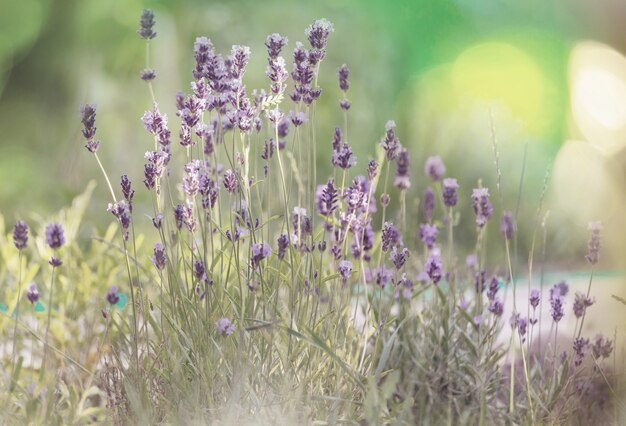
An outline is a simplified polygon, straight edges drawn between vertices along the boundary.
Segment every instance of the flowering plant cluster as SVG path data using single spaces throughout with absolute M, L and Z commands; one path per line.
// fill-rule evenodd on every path
M 316 108 L 324 92 L 318 83 L 334 28 L 327 19 L 316 20 L 304 31 L 308 44 L 296 42 L 290 53 L 288 37 L 275 33 L 267 35 L 267 88 L 249 91 L 244 79 L 252 50 L 237 44 L 224 56 L 208 37 L 197 37 L 193 46 L 194 64 L 189 88 L 170 99 L 177 116 L 171 121 L 153 94 L 158 75 L 148 62 L 139 77 L 148 85 L 149 100 L 141 120 L 146 131 L 146 150 L 140 183 L 123 174 L 115 187 L 97 153 L 111 142 L 95 140 L 98 109 L 93 103 L 81 108 L 82 133 L 86 149 L 99 166 L 111 196 L 108 208 L 121 236 L 108 252 L 120 266 L 107 273 L 116 281 L 100 294 L 103 327 L 95 355 L 98 360 L 84 380 L 96 387 L 99 398 L 83 398 L 94 410 L 93 419 L 142 422 L 243 421 L 248 415 L 329 421 L 468 423 L 527 423 L 561 421 L 573 413 L 563 411 L 573 398 L 594 400 L 587 416 L 602 414 L 609 384 L 600 361 L 612 355 L 613 342 L 604 336 L 584 337 L 585 310 L 593 305 L 590 280 L 587 294 L 576 293 L 570 314 L 567 310 L 569 285 L 563 280 L 548 290 L 536 285 L 518 289 L 511 265 L 510 246 L 517 236 L 516 216 L 502 207 L 499 228 L 509 264 L 504 274 L 491 273 L 486 266 L 484 236 L 496 212 L 489 189 L 481 184 L 465 187 L 449 174 L 441 157 L 434 155 L 424 160 L 423 174 L 413 172 L 410 146 L 401 143 L 394 120 L 381 127 L 379 147 L 371 159 L 358 162 L 348 138 L 350 70 L 346 64 L 336 70 L 341 98 L 335 103 L 341 122 L 328 137 L 316 129 Z M 64 227 L 55 222 L 45 227 L 45 240 L 50 250 L 51 282 L 46 289 L 30 284 L 25 297 L 32 306 L 48 298 L 41 361 L 30 366 L 43 372 L 57 365 L 59 350 L 49 332 L 52 314 L 63 315 L 54 297 L 55 274 L 63 274 Z M 22 253 L 28 251 L 29 227 L 21 220 L 13 228 L 13 241 L 20 258 L 13 344 L 11 393 L 18 382 L 22 279 Z M 476 224 L 476 249 L 462 262 L 455 247 L 454 230 L 461 219 Z M 149 48 L 156 36 L 154 13 L 143 11 L 138 32 Z M 591 224 L 587 258 L 592 267 L 599 262 L 600 224 Z M 566 314 L 576 317 L 575 336 L 566 346 L 559 342 L 559 324 Z M 318 150 L 331 151 L 332 176 L 318 176 Z M 423 182 L 418 211 L 408 211 L 407 200 Z M 472 214 L 461 214 L 459 199 L 471 202 Z M 540 318 L 541 304 L 549 304 L 551 318 Z M 519 291 L 528 293 L 526 306 L 517 305 Z M 152 228 L 145 237 L 137 234 L 134 226 Z M 541 322 L 551 324 L 546 336 Z

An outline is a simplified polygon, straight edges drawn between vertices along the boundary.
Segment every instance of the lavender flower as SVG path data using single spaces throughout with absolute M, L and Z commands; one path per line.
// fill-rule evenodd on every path
M 221 336 L 226 337 L 230 336 L 235 333 L 235 328 L 234 324 L 232 324 L 230 320 L 224 317 L 219 319 L 216 323 L 216 328 L 218 332 Z
M 432 156 L 427 158 L 424 168 L 424 172 L 426 176 L 431 178 L 434 181 L 440 181 L 443 177 L 445 173 L 446 169 L 444 164 L 440 156 Z
M 235 174 L 232 169 L 229 169 L 224 172 L 223 183 L 226 190 L 230 193 L 235 193 L 238 187 L 238 183 Z
M 473 209 L 476 216 L 476 223 L 479 228 L 481 228 L 485 226 L 487 222 L 493 214 L 493 208 L 491 203 L 489 199 L 489 193 L 487 188 L 474 188 L 471 196 Z
M 294 113 L 292 110 L 290 113 L 290 119 L 292 123 L 295 127 L 299 127 L 300 126 L 308 121 L 308 118 L 306 112 L 302 111 Z
M 287 45 L 288 41 L 287 37 L 282 36 L 278 33 L 274 33 L 267 36 L 265 43 L 270 59 L 276 59 L 280 54 L 283 48 Z
M 294 231 L 297 236 L 301 237 L 306 236 L 311 234 L 313 230 L 311 216 L 307 215 L 306 209 L 299 207 L 294 207 L 292 215 L 292 223 Z
M 566 281 L 561 281 L 556 284 L 550 289 L 550 299 L 557 297 L 563 297 L 563 298 L 567 295 L 569 291 L 569 287 Z
M 29 229 L 26 223 L 20 220 L 21 221 L 16 222 L 13 228 L 13 241 L 15 246 L 19 251 L 27 247 Z
M 409 174 L 410 162 L 408 152 L 405 148 L 401 148 L 398 154 L 397 161 L 397 167 L 396 174 L 394 182 L 394 186 L 402 190 L 407 190 L 410 186 L 410 172 Z
M 576 317 L 577 318 L 581 318 L 584 314 L 587 308 L 594 304 L 594 300 L 579 292 L 576 292 L 575 296 L 575 300 L 573 306 L 573 311 Z
M 450 208 L 456 206 L 458 201 L 458 197 L 457 192 L 459 186 L 456 179 L 451 178 L 447 178 L 443 180 L 443 189 L 442 194 L 443 202 L 445 206 Z
M 29 286 L 29 288 L 27 292 L 27 298 L 31 304 L 35 304 L 39 299 L 40 294 L 38 290 L 36 285 L 34 283 Z
M 251 259 L 252 267 L 255 268 L 259 265 L 262 260 L 270 256 L 271 256 L 272 252 L 271 247 L 266 243 L 255 243 L 252 247 L 252 257 Z
M 574 366 L 580 366 L 588 349 L 589 345 L 589 339 L 578 337 L 574 339 L 573 347 L 574 353 Z
M 438 233 L 438 229 L 436 225 L 424 224 L 420 224 L 419 236 L 422 242 L 429 250 L 433 249 L 436 243 Z
M 344 170 L 351 168 L 352 166 L 356 164 L 356 158 L 353 154 L 352 150 L 348 144 L 346 143 L 341 144 L 336 141 L 337 128 L 335 132 L 335 137 L 333 141 L 333 153 L 332 157 L 331 162 L 334 167 L 338 167 Z
M 114 305 L 118 303 L 120 299 L 118 292 L 118 287 L 116 286 L 112 286 L 108 292 L 106 296 L 107 301 L 110 305 Z
M 208 278 L 206 272 L 206 268 L 204 262 L 201 260 L 196 260 L 194 263 L 194 274 L 197 280 L 200 281 L 204 282 L 208 282 Z
M 348 79 L 349 77 L 350 71 L 347 65 L 343 64 L 338 70 L 339 87 L 345 94 L 349 88 L 349 83 Z
M 378 169 L 379 163 L 375 160 L 371 160 L 368 164 L 368 178 L 371 182 L 376 177 Z
M 343 260 L 339 263 L 338 268 L 338 272 L 343 283 L 345 284 L 349 278 L 352 271 L 352 265 L 351 261 Z
M 83 125 L 82 133 L 87 142 L 85 146 L 90 153 L 96 153 L 99 146 L 99 142 L 94 140 L 96 132 L 95 120 L 96 118 L 96 106 L 91 104 L 87 104 L 81 107 L 81 122 Z
M 487 292 L 487 296 L 489 300 L 494 300 L 497 293 L 499 289 L 500 282 L 498 278 L 494 275 L 490 280 L 489 287 Z
M 63 264 L 62 260 L 54 256 L 52 256 L 48 263 L 54 268 L 59 267 Z
M 61 225 L 57 223 L 53 224 L 46 225 L 45 231 L 46 243 L 49 247 L 53 249 L 57 249 L 64 245 L 65 243 L 64 233 L 63 229 Z
M 554 296 L 556 297 L 551 297 L 550 302 L 551 308 L 550 310 L 553 321 L 558 323 L 564 315 L 564 297 L 560 296 Z
M 391 251 L 390 258 L 396 269 L 399 270 L 403 267 L 407 260 L 409 256 L 409 252 L 407 248 L 404 248 L 400 251 L 394 246 Z
M 489 312 L 490 312 L 496 316 L 499 317 L 503 314 L 503 310 L 504 310 L 503 304 L 498 298 L 494 298 L 492 302 L 490 304 L 488 308 Z
M 428 258 L 425 265 L 425 271 L 428 276 L 436 286 L 442 277 L 442 263 L 440 255 L 435 253 L 431 253 Z
M 145 69 L 141 71 L 140 76 L 141 80 L 146 81 L 144 82 L 149 82 L 153 81 L 156 77 L 156 71 L 153 69 Z
M 278 239 L 277 241 L 278 245 L 278 251 L 277 256 L 279 260 L 282 260 L 285 256 L 287 249 L 289 245 L 289 240 L 287 235 L 285 234 L 281 234 Z
M 144 9 L 141 16 L 140 23 L 140 27 L 137 31 L 141 38 L 148 40 L 153 39 L 157 34 L 153 29 L 154 24 L 155 24 L 153 11 L 148 9 Z
M 381 145 L 386 153 L 386 158 L 391 161 L 396 158 L 401 147 L 400 141 L 395 135 L 395 130 L 396 125 L 394 121 L 390 120 L 385 125 L 386 132 L 385 135 L 381 140 Z
M 594 343 L 592 346 L 592 352 L 595 359 L 608 358 L 610 355 L 613 349 L 611 340 L 607 339 L 602 335 L 598 334 L 595 339 Z
M 382 233 L 382 250 L 386 252 L 392 247 L 403 243 L 399 232 L 397 228 L 393 224 L 389 222 L 385 222 L 383 226 Z
M 109 203 L 107 210 L 113 214 L 118 220 L 122 228 L 124 240 L 128 240 L 130 223 L 131 223 L 131 217 L 129 213 L 129 209 L 127 204 L 125 200 L 122 200 L 116 203 Z
M 425 222 L 431 222 L 433 218 L 436 204 L 435 194 L 433 190 L 428 186 L 423 193 L 422 202 L 422 210 Z
M 132 201 L 134 197 L 135 192 L 132 188 L 132 184 L 127 175 L 121 176 L 121 181 L 120 185 L 121 187 L 122 193 L 127 202 L 129 207 L 129 211 L 132 212 Z
M 335 188 L 333 179 L 329 179 L 326 185 L 322 185 L 318 186 L 316 193 L 316 205 L 318 213 L 325 217 L 331 216 L 337 207 L 338 197 L 339 191 Z
M 341 109 L 345 111 L 347 111 L 350 109 L 351 105 L 351 103 L 346 99 L 341 99 L 339 103 Z
M 283 93 L 286 87 L 286 82 L 288 75 L 284 59 L 282 57 L 278 57 L 274 59 L 270 59 L 266 72 L 267 77 L 270 79 L 271 83 L 270 89 L 272 93 L 277 94 Z
M 529 302 L 533 309 L 536 309 L 539 304 L 540 300 L 540 294 L 539 290 L 533 288 L 530 292 L 529 298 Z
M 602 223 L 598 221 L 599 222 L 589 222 L 588 229 L 590 233 L 590 237 L 588 243 L 588 253 L 586 257 L 587 261 L 594 266 L 599 260 L 599 252 L 601 239 L 600 238 L 600 233 L 602 229 Z
M 512 240 L 515 229 L 515 224 L 511 212 L 505 211 L 502 216 L 500 227 L 500 231 L 506 240 Z
M 329 36 L 334 30 L 333 24 L 327 20 L 323 18 L 316 20 L 305 30 L 305 34 L 308 38 L 309 42 L 314 49 L 321 50 L 325 50 L 328 40 Z
M 154 243 L 154 251 L 153 249 L 154 255 L 152 261 L 156 268 L 160 271 L 165 268 L 167 259 L 164 246 L 160 242 Z

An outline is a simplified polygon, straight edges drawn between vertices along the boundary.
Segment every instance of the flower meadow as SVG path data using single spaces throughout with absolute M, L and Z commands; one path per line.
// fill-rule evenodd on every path
M 55 218 L 0 224 L 0 318 L 2 377 L 0 391 L 2 424 L 555 424 L 620 423 L 620 389 L 614 336 L 589 333 L 585 326 L 586 309 L 595 309 L 593 274 L 601 254 L 602 224 L 590 222 L 586 262 L 590 270 L 587 292 L 570 292 L 568 281 L 540 282 L 514 274 L 511 258 L 521 220 L 535 225 L 527 275 L 532 278 L 534 251 L 547 236 L 541 202 L 536 217 L 523 218 L 503 204 L 500 185 L 489 189 L 480 182 L 459 182 L 437 154 L 417 161 L 402 142 L 394 120 L 383 121 L 370 158 L 356 160 L 349 138 L 351 100 L 350 67 L 328 70 L 324 61 L 335 28 L 327 19 L 314 20 L 304 33 L 304 43 L 274 33 L 266 37 L 266 88 L 249 91 L 244 82 L 251 49 L 237 44 L 225 55 L 206 37 L 198 37 L 189 52 L 195 58 L 188 89 L 164 101 L 154 97 L 159 71 L 150 67 L 150 44 L 158 42 L 154 13 L 144 10 L 137 35 L 146 46 L 146 68 L 138 73 L 145 90 L 145 157 L 135 161 L 143 170 L 143 182 L 110 175 L 97 154 L 114 141 L 99 141 L 97 98 L 79 109 L 85 157 L 90 155 L 101 190 L 110 192 L 110 225 L 87 242 L 79 237 L 80 224 L 96 185 L 92 184 Z M 342 96 L 334 104 L 337 127 L 332 131 L 316 128 L 317 100 L 325 94 L 317 76 L 333 71 Z M 463 252 L 454 231 L 462 221 L 475 227 L 473 251 Z M 485 266 L 492 251 L 505 252 L 507 263 L 492 271 Z M 558 331 L 563 318 L 576 322 L 573 335 Z M 176 103 L 176 118 L 166 117 L 159 103 Z M 499 246 L 487 251 L 487 231 L 500 235 Z M 497 144 L 494 140 L 495 174 L 500 175 Z M 330 164 L 320 164 L 320 153 L 330 153 Z M 471 209 L 461 210 L 461 198 L 469 201 Z

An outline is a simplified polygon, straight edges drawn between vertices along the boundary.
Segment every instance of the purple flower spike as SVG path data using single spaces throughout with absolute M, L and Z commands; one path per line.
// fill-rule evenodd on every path
M 338 70 L 339 87 L 345 94 L 349 88 L 349 83 L 348 79 L 349 77 L 350 71 L 347 65 L 343 64 Z
M 437 238 L 438 234 L 438 229 L 436 225 L 425 224 L 421 224 L 420 227 L 419 235 L 422 242 L 429 250 L 433 249 L 436 243 Z
M 539 304 L 540 300 L 540 294 L 539 290 L 533 288 L 530 292 L 529 298 L 529 302 L 533 309 L 536 309 Z
M 31 284 L 29 287 L 27 294 L 27 298 L 31 304 L 35 304 L 39 299 L 40 294 L 35 284 Z
M 402 190 L 407 190 L 410 186 L 410 171 L 409 173 L 410 163 L 408 151 L 403 147 L 398 153 L 397 162 L 397 168 L 394 186 Z
M 352 271 L 352 265 L 351 261 L 343 260 L 339 263 L 338 268 L 338 272 L 343 283 L 345 284 L 349 278 Z
M 235 333 L 235 328 L 234 324 L 232 324 L 230 320 L 224 317 L 223 317 L 216 322 L 216 327 L 218 332 L 221 336 L 226 337 L 230 336 Z
M 266 37 L 265 45 L 267 48 L 269 57 L 272 59 L 276 59 L 280 54 L 283 48 L 287 45 L 288 41 L 287 37 L 282 36 L 278 33 L 274 33 Z
M 586 308 L 592 306 L 595 301 L 582 293 L 576 292 L 575 296 L 575 300 L 573 306 L 573 310 L 576 318 L 580 318 L 585 314 Z
M 564 315 L 564 297 L 560 296 L 555 296 L 550 299 L 551 308 L 550 312 L 554 322 L 559 322 Z
M 167 259 L 164 246 L 160 242 L 156 242 L 154 246 L 154 255 L 152 261 L 156 268 L 160 271 L 165 268 Z
M 144 39 L 149 40 L 154 38 L 158 34 L 152 29 L 155 24 L 153 11 L 148 9 L 144 9 L 141 16 L 140 23 L 140 27 L 137 32 L 143 40 Z
M 498 298 L 494 298 L 494 299 L 489 306 L 488 309 L 491 313 L 498 317 L 502 316 L 503 312 L 504 309 L 503 304 Z
M 59 258 L 52 256 L 48 263 L 54 268 L 59 267 L 63 264 L 62 260 L 59 259 Z
M 338 197 L 339 191 L 335 188 L 333 179 L 329 179 L 326 185 L 322 185 L 318 186 L 316 193 L 316 205 L 318 213 L 325 217 L 331 216 L 337 207 Z
M 285 256 L 287 249 L 289 245 L 289 240 L 287 235 L 285 234 L 281 234 L 278 239 L 277 241 L 278 245 L 278 251 L 277 256 L 279 260 L 282 260 Z
M 440 156 L 432 156 L 426 159 L 424 168 L 424 172 L 426 176 L 431 178 L 434 181 L 440 181 L 443 177 L 445 173 L 446 169 L 444 164 Z
M 502 216 L 500 227 L 500 231 L 506 240 L 512 240 L 515 230 L 515 224 L 511 212 L 505 211 Z
M 46 226 L 45 231 L 46 243 L 50 248 L 55 249 L 59 248 L 65 244 L 64 232 L 62 226 L 56 223 L 54 224 L 50 224 Z
M 442 264 L 441 257 L 437 254 L 431 253 L 428 258 L 425 267 L 425 271 L 428 276 L 436 286 L 442 277 Z
M 397 228 L 393 224 L 389 222 L 385 222 L 383 226 L 382 233 L 382 250 L 386 252 L 391 248 L 403 243 L 399 232 Z
M 385 126 L 386 132 L 380 143 L 386 153 L 386 158 L 390 161 L 396 158 L 401 147 L 400 141 L 395 134 L 395 129 L 396 125 L 393 120 L 389 120 Z
M 433 218 L 436 204 L 435 194 L 433 190 L 429 187 L 423 192 L 422 207 L 425 222 L 431 222 Z
M 238 186 L 238 183 L 236 179 L 235 174 L 231 169 L 229 169 L 224 172 L 224 176 L 223 180 L 224 186 L 229 193 L 233 193 L 237 190 Z
M 592 347 L 593 356 L 597 359 L 604 358 L 608 358 L 613 350 L 612 344 L 613 342 L 600 334 L 598 334 L 595 339 L 595 341 Z
M 156 77 L 156 71 L 153 69 L 145 69 L 141 71 L 140 76 L 141 80 L 146 81 L 144 82 L 149 82 L 153 81 Z
M 602 223 L 598 221 L 599 222 L 590 222 L 588 226 L 590 237 L 588 243 L 588 253 L 586 257 L 587 261 L 592 265 L 596 264 L 599 260 L 600 238 L 600 233 L 602 229 Z
M 371 160 L 368 164 L 368 179 L 371 181 L 376 177 L 378 170 L 379 163 L 375 160 Z
M 326 19 L 322 18 L 314 21 L 305 31 L 305 35 L 306 35 L 311 45 L 315 49 L 322 50 L 326 48 L 329 36 L 334 30 L 333 24 Z
M 120 299 L 117 286 L 112 286 L 108 292 L 106 296 L 106 300 L 110 305 L 114 305 L 118 303 Z
M 474 188 L 471 196 L 473 209 L 476 216 L 476 223 L 479 228 L 481 228 L 485 226 L 487 222 L 493 214 L 493 208 L 489 198 L 489 192 L 487 188 Z
M 407 260 L 409 256 L 409 252 L 407 248 L 404 248 L 400 251 L 394 246 L 391 251 L 390 258 L 396 269 L 399 270 L 403 267 Z
M 450 208 L 456 206 L 458 201 L 458 197 L 457 192 L 459 186 L 456 179 L 451 178 L 447 178 L 443 180 L 443 189 L 442 194 L 443 202 L 445 206 Z
M 14 225 L 13 230 L 13 241 L 15 246 L 19 251 L 27 247 L 29 229 L 26 223 L 20 220 Z
M 251 261 L 253 269 L 257 267 L 262 260 L 271 256 L 272 252 L 271 247 L 266 243 L 255 243 L 252 247 L 252 256 Z

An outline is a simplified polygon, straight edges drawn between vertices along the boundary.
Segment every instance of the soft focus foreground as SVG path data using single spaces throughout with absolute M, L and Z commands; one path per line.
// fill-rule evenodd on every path
M 99 191 L 110 197 L 109 211 L 115 223 L 86 243 L 77 237 L 94 185 L 55 218 L 1 225 L 2 286 L 2 420 L 7 423 L 160 423 L 291 424 L 298 422 L 481 424 L 568 422 L 621 422 L 623 355 L 615 352 L 615 329 L 590 326 L 596 305 L 594 279 L 601 252 L 602 224 L 589 223 L 585 282 L 543 274 L 551 253 L 546 251 L 548 213 L 543 205 L 546 189 L 536 195 L 538 210 L 525 217 L 502 196 L 500 148 L 492 117 L 489 154 L 495 161 L 496 187 L 457 180 L 438 155 L 416 159 L 402 142 L 392 119 L 376 134 L 381 143 L 369 157 L 356 159 L 349 136 L 360 124 L 351 117 L 350 67 L 326 70 L 324 60 L 335 29 L 327 19 L 315 20 L 305 31 L 302 44 L 275 33 L 267 37 L 266 89 L 250 91 L 245 85 L 250 48 L 236 44 L 226 56 L 207 37 L 198 37 L 189 52 L 194 57 L 191 86 L 174 97 L 177 119 L 164 115 L 154 89 L 160 82 L 151 49 L 158 40 L 153 12 L 143 11 L 138 33 L 147 48 L 145 69 L 138 72 L 145 89 L 145 157 L 129 160 L 136 168 L 143 167 L 143 183 L 111 175 L 99 156 L 112 142 L 99 139 L 98 119 L 107 113 L 88 103 L 80 111 L 85 156 L 90 156 Z M 325 93 L 319 83 L 322 73 L 334 75 L 340 96 L 323 111 L 317 101 Z M 518 248 L 518 223 L 525 223 L 531 245 L 526 266 L 511 260 Z M 317 128 L 318 115 L 335 116 L 335 130 Z M 624 299 L 601 300 L 623 308 Z M 462 245 L 455 229 L 472 229 L 462 234 Z

